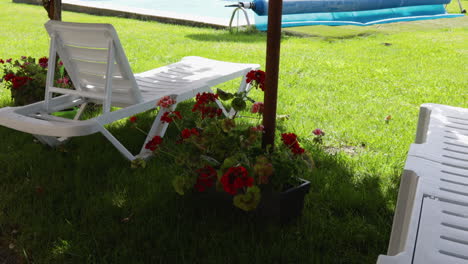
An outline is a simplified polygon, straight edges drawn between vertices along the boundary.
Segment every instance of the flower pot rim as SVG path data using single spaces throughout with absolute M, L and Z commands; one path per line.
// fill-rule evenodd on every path
M 306 188 L 304 187 L 310 185 L 310 181 L 300 178 L 298 178 L 302 183 L 296 186 L 290 188 L 280 193 L 282 193 L 283 194 L 291 192 L 297 189 Z

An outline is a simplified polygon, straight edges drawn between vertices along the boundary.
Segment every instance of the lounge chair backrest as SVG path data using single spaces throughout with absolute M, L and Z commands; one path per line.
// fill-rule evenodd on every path
M 110 106 L 126 106 L 138 103 L 142 101 L 141 95 L 127 59 L 116 32 L 113 26 L 109 24 L 88 24 L 53 21 L 46 22 L 45 26 L 51 38 L 51 43 L 49 61 L 49 69 L 55 66 L 55 54 L 58 54 L 65 67 L 76 90 L 63 89 L 53 86 L 53 71 L 49 70 L 49 72 L 46 88 L 46 104 L 52 93 L 73 94 L 83 97 L 95 102 L 102 103 L 106 112 L 110 111 Z M 107 77 L 112 75 L 112 79 Z

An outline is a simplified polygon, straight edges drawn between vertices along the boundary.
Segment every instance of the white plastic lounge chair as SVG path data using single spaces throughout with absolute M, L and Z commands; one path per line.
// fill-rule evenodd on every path
M 442 165 L 425 159 L 409 156 L 406 163 L 405 170 L 401 179 L 400 190 L 387 255 L 380 255 L 377 264 L 438 264 L 443 263 L 468 264 L 468 169 Z
M 138 74 L 133 74 L 114 27 L 108 24 L 91 24 L 50 21 L 44 24 L 51 38 L 50 46 L 49 69 L 55 69 L 56 53 L 61 58 L 76 90 L 53 87 L 54 70 L 49 70 L 47 78 L 45 100 L 34 104 L 20 107 L 7 107 L 0 109 L 0 125 L 35 135 L 43 143 L 53 146 L 60 144 L 65 138 L 88 135 L 100 131 L 129 161 L 138 158 L 128 151 L 104 126 L 117 120 L 137 114 L 156 107 L 157 101 L 164 96 L 171 96 L 178 103 L 194 97 L 198 93 L 211 91 L 211 87 L 236 78 L 244 76 L 239 87 L 239 91 L 249 90 L 244 78 L 248 71 L 259 68 L 258 64 L 244 64 L 224 62 L 193 56 L 184 58 L 179 62 Z M 156 135 L 164 136 L 168 124 L 160 123 L 160 116 L 169 109 L 161 109 L 157 115 L 139 154 L 138 157 L 146 157 L 151 153 L 144 148 L 145 144 Z M 84 120 L 78 120 L 88 102 L 103 104 L 103 113 L 95 118 Z M 50 114 L 74 106 L 81 106 L 74 120 L 59 118 Z M 122 108 L 111 112 L 111 106 Z M 176 105 L 172 105 L 171 110 L 175 109 Z
M 419 157 L 431 160 L 435 162 L 441 162 L 468 167 L 468 109 L 437 104 L 423 104 L 420 109 L 420 113 L 415 143 L 411 145 L 408 155 Z
M 435 104 L 423 104 L 421 108 L 415 143 L 411 145 L 401 182 L 398 199 L 387 256 L 380 255 L 377 264 L 404 263 L 463 263 L 468 264 L 468 109 L 454 107 Z

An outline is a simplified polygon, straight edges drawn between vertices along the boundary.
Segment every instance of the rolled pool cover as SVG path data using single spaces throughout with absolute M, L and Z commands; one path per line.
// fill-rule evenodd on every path
M 448 4 L 452 0 L 283 0 L 283 5 L 282 14 L 285 15 L 292 14 L 315 13 L 345 12 L 354 11 L 375 10 L 410 6 L 429 5 L 435 5 Z M 264 16 L 268 15 L 268 0 L 255 0 L 252 2 L 244 4 L 250 6 L 255 13 L 260 16 Z

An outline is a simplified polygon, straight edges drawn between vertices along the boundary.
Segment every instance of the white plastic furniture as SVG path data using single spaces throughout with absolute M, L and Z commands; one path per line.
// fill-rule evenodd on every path
M 430 264 L 435 263 L 468 263 L 468 116 L 468 109 L 432 104 L 423 104 L 421 108 L 416 139 L 410 148 L 401 181 L 400 188 L 387 255 L 380 255 L 377 264 L 406 263 Z
M 421 106 L 415 143 L 411 145 L 408 155 L 419 157 L 431 160 L 435 162 L 441 162 L 468 167 L 468 109 L 435 104 L 424 104 Z
M 244 77 L 250 70 L 259 68 L 259 64 L 243 64 L 218 61 L 195 56 L 187 57 L 176 63 L 138 74 L 133 74 L 114 27 L 108 24 L 68 23 L 70 22 L 49 21 L 45 25 L 51 39 L 50 46 L 49 67 L 46 85 L 45 101 L 21 107 L 5 107 L 0 110 L 0 125 L 35 135 L 41 142 L 53 146 L 60 144 L 69 137 L 82 136 L 100 132 L 130 161 L 140 157 L 144 158 L 152 154 L 143 146 L 156 135 L 163 136 L 168 124 L 160 123 L 160 117 L 164 112 L 175 109 L 175 104 L 169 109 L 161 109 L 156 117 L 139 154 L 135 156 L 126 149 L 103 125 L 155 108 L 158 101 L 164 96 L 171 96 L 178 103 L 191 98 L 202 92 L 211 92 L 211 87 L 236 78 L 243 77 L 238 91 L 244 91 L 249 89 Z M 56 54 L 60 57 L 76 89 L 66 89 L 53 86 Z M 85 120 L 79 119 L 88 102 L 103 104 L 103 113 L 95 118 Z M 54 116 L 50 114 L 73 106 L 81 106 L 74 120 Z M 111 107 L 121 107 L 113 111 Z

